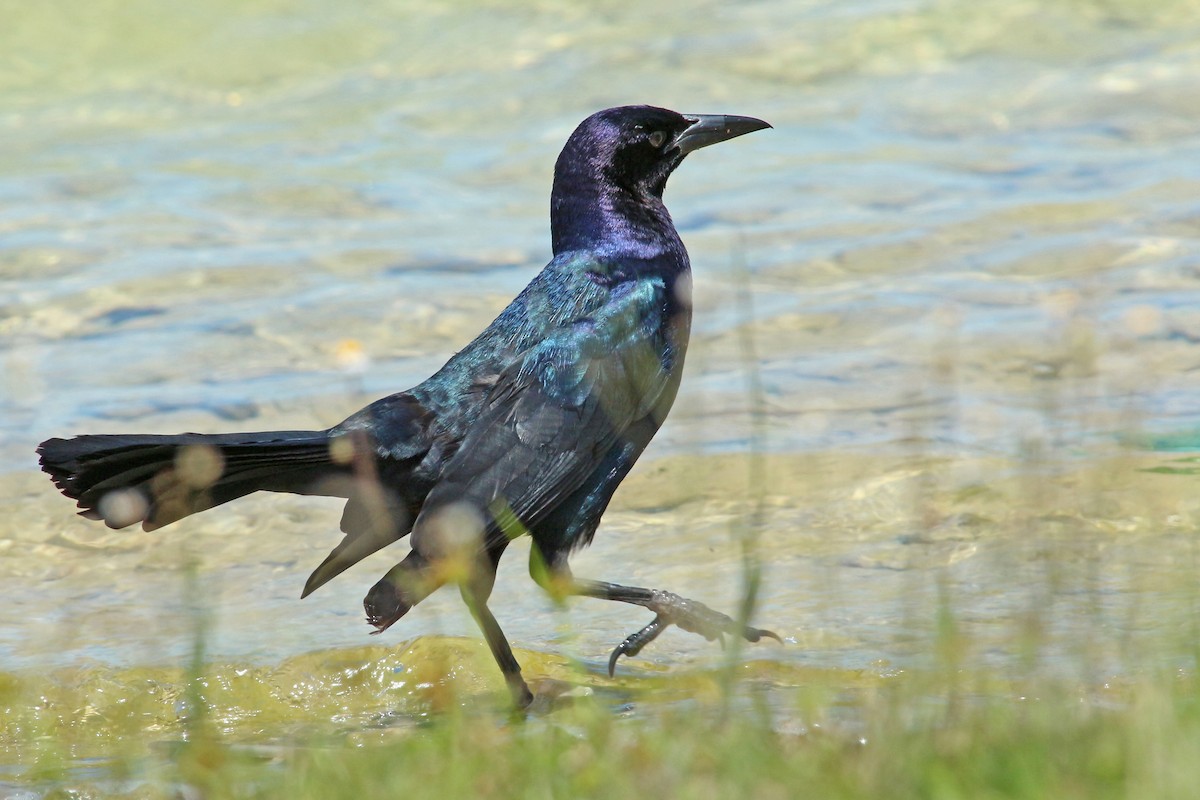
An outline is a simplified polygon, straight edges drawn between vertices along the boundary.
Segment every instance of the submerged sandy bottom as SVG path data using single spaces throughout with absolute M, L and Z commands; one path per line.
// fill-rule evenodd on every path
M 755 620 L 788 639 L 784 648 L 766 642 L 746 649 L 750 658 L 783 664 L 882 670 L 926 663 L 939 607 L 950 601 L 977 644 L 977 658 L 1001 668 L 1019 657 L 1029 615 L 1056 634 L 1044 667 L 1071 669 L 1082 646 L 1095 672 L 1131 670 L 1145 654 L 1139 640 L 1186 613 L 1195 596 L 1195 462 L 1185 458 L 1115 453 L 1086 457 L 1041 455 L 1024 460 L 834 454 L 681 456 L 648 461 L 620 490 L 593 546 L 573 559 L 577 575 L 670 589 L 732 612 L 740 598 L 742 537 L 749 537 L 764 581 Z M 114 666 L 178 664 L 191 651 L 200 619 L 204 620 L 207 653 L 247 664 L 273 664 L 296 654 L 432 634 L 478 636 L 455 591 L 444 588 L 377 640 L 368 640 L 359 602 L 367 587 L 407 550 L 403 542 L 377 554 L 302 603 L 297 597 L 306 575 L 336 542 L 337 501 L 262 494 L 152 533 L 115 530 L 65 516 L 65 503 L 29 474 L 18 497 L 5 502 L 2 517 L 31 521 L 4 539 L 0 576 L 6 587 L 3 632 L 6 667 L 97 662 Z M 525 574 L 528 543 L 519 540 L 505 557 L 492 605 L 513 641 L 526 649 L 579 658 L 598 671 L 612 646 L 646 621 L 643 610 L 581 598 L 557 610 Z M 627 668 L 707 666 L 721 662 L 721 648 L 673 630 Z M 1108 634 L 1092 640 L 1097 625 Z

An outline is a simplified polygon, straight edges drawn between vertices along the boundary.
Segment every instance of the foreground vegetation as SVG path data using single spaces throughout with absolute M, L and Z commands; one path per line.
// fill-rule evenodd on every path
M 518 719 L 504 709 L 504 689 L 493 684 L 485 655 L 470 641 L 430 638 L 401 649 L 367 648 L 363 652 L 310 654 L 273 670 L 194 664 L 194 672 L 80 670 L 48 676 L 6 676 L 0 686 L 1 797 L 346 797 L 628 797 L 1150 798 L 1193 797 L 1200 775 L 1200 690 L 1194 663 L 1144 674 L 1127 682 L 1098 685 L 1036 677 L 1024 681 L 956 667 L 953 641 L 943 640 L 935 668 L 921 672 L 789 670 L 767 661 L 738 665 L 728 693 L 725 671 L 612 681 L 562 660 L 522 654 L 546 675 L 538 710 Z

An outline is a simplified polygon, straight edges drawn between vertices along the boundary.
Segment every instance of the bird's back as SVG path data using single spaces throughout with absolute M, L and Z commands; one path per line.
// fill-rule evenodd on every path
M 435 427 L 457 441 L 472 424 L 471 412 L 505 369 L 526 356 L 533 348 L 569 334 L 592 341 L 597 348 L 613 337 L 610 329 L 621 321 L 610 318 L 595 327 L 592 337 L 579 336 L 577 323 L 595 319 L 606 306 L 620 299 L 632 287 L 654 281 L 668 287 L 668 308 L 664 308 L 663 318 L 671 318 L 690 325 L 690 305 L 679 289 L 691 282 L 686 254 L 643 261 L 586 252 L 568 252 L 555 257 L 525 288 L 486 329 L 429 378 L 409 391 L 438 418 Z M 676 343 L 680 366 L 687 337 Z M 667 369 L 675 369 L 673 352 Z

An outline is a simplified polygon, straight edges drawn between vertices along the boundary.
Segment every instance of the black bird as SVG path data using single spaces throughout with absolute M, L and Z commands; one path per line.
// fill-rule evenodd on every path
M 412 389 L 380 399 L 328 430 L 176 435 L 90 435 L 44 441 L 38 448 L 42 468 L 86 516 L 117 528 L 140 522 L 147 531 L 259 490 L 348 498 L 340 524 L 345 536 L 307 581 L 302 598 L 363 558 L 410 533 L 411 552 L 372 587 L 364 601 L 368 622 L 381 633 L 444 582 L 457 583 L 520 707 L 533 700 L 509 644 L 487 605 L 499 559 L 513 536 L 532 535 L 530 570 L 535 581 L 557 596 L 580 595 L 642 605 L 656 614 L 654 620 L 618 645 L 608 661 L 611 674 L 620 655 L 634 656 L 672 623 L 712 640 L 730 633 L 753 642 L 775 633 L 742 625 L 702 604 L 664 591 L 577 579 L 569 572 L 568 555 L 591 541 L 610 498 L 663 422 L 679 387 L 691 322 L 691 263 L 661 197 L 669 175 L 696 149 L 771 126 L 756 118 L 720 115 L 685 115 L 645 105 L 602 110 L 583 121 L 570 137 L 556 163 L 551 202 L 552 261 L 482 333 L 427 380 Z

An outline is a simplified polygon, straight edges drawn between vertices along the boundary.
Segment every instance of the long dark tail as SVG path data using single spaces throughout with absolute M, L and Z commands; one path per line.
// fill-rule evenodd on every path
M 66 440 L 53 437 L 39 445 L 40 464 L 63 494 L 76 501 L 84 517 L 104 520 L 110 527 L 118 528 L 140 522 L 147 531 L 259 490 L 312 494 L 344 495 L 327 478 L 345 473 L 349 467 L 331 460 L 329 434 L 325 431 L 282 431 L 261 433 L 152 435 L 85 435 Z

